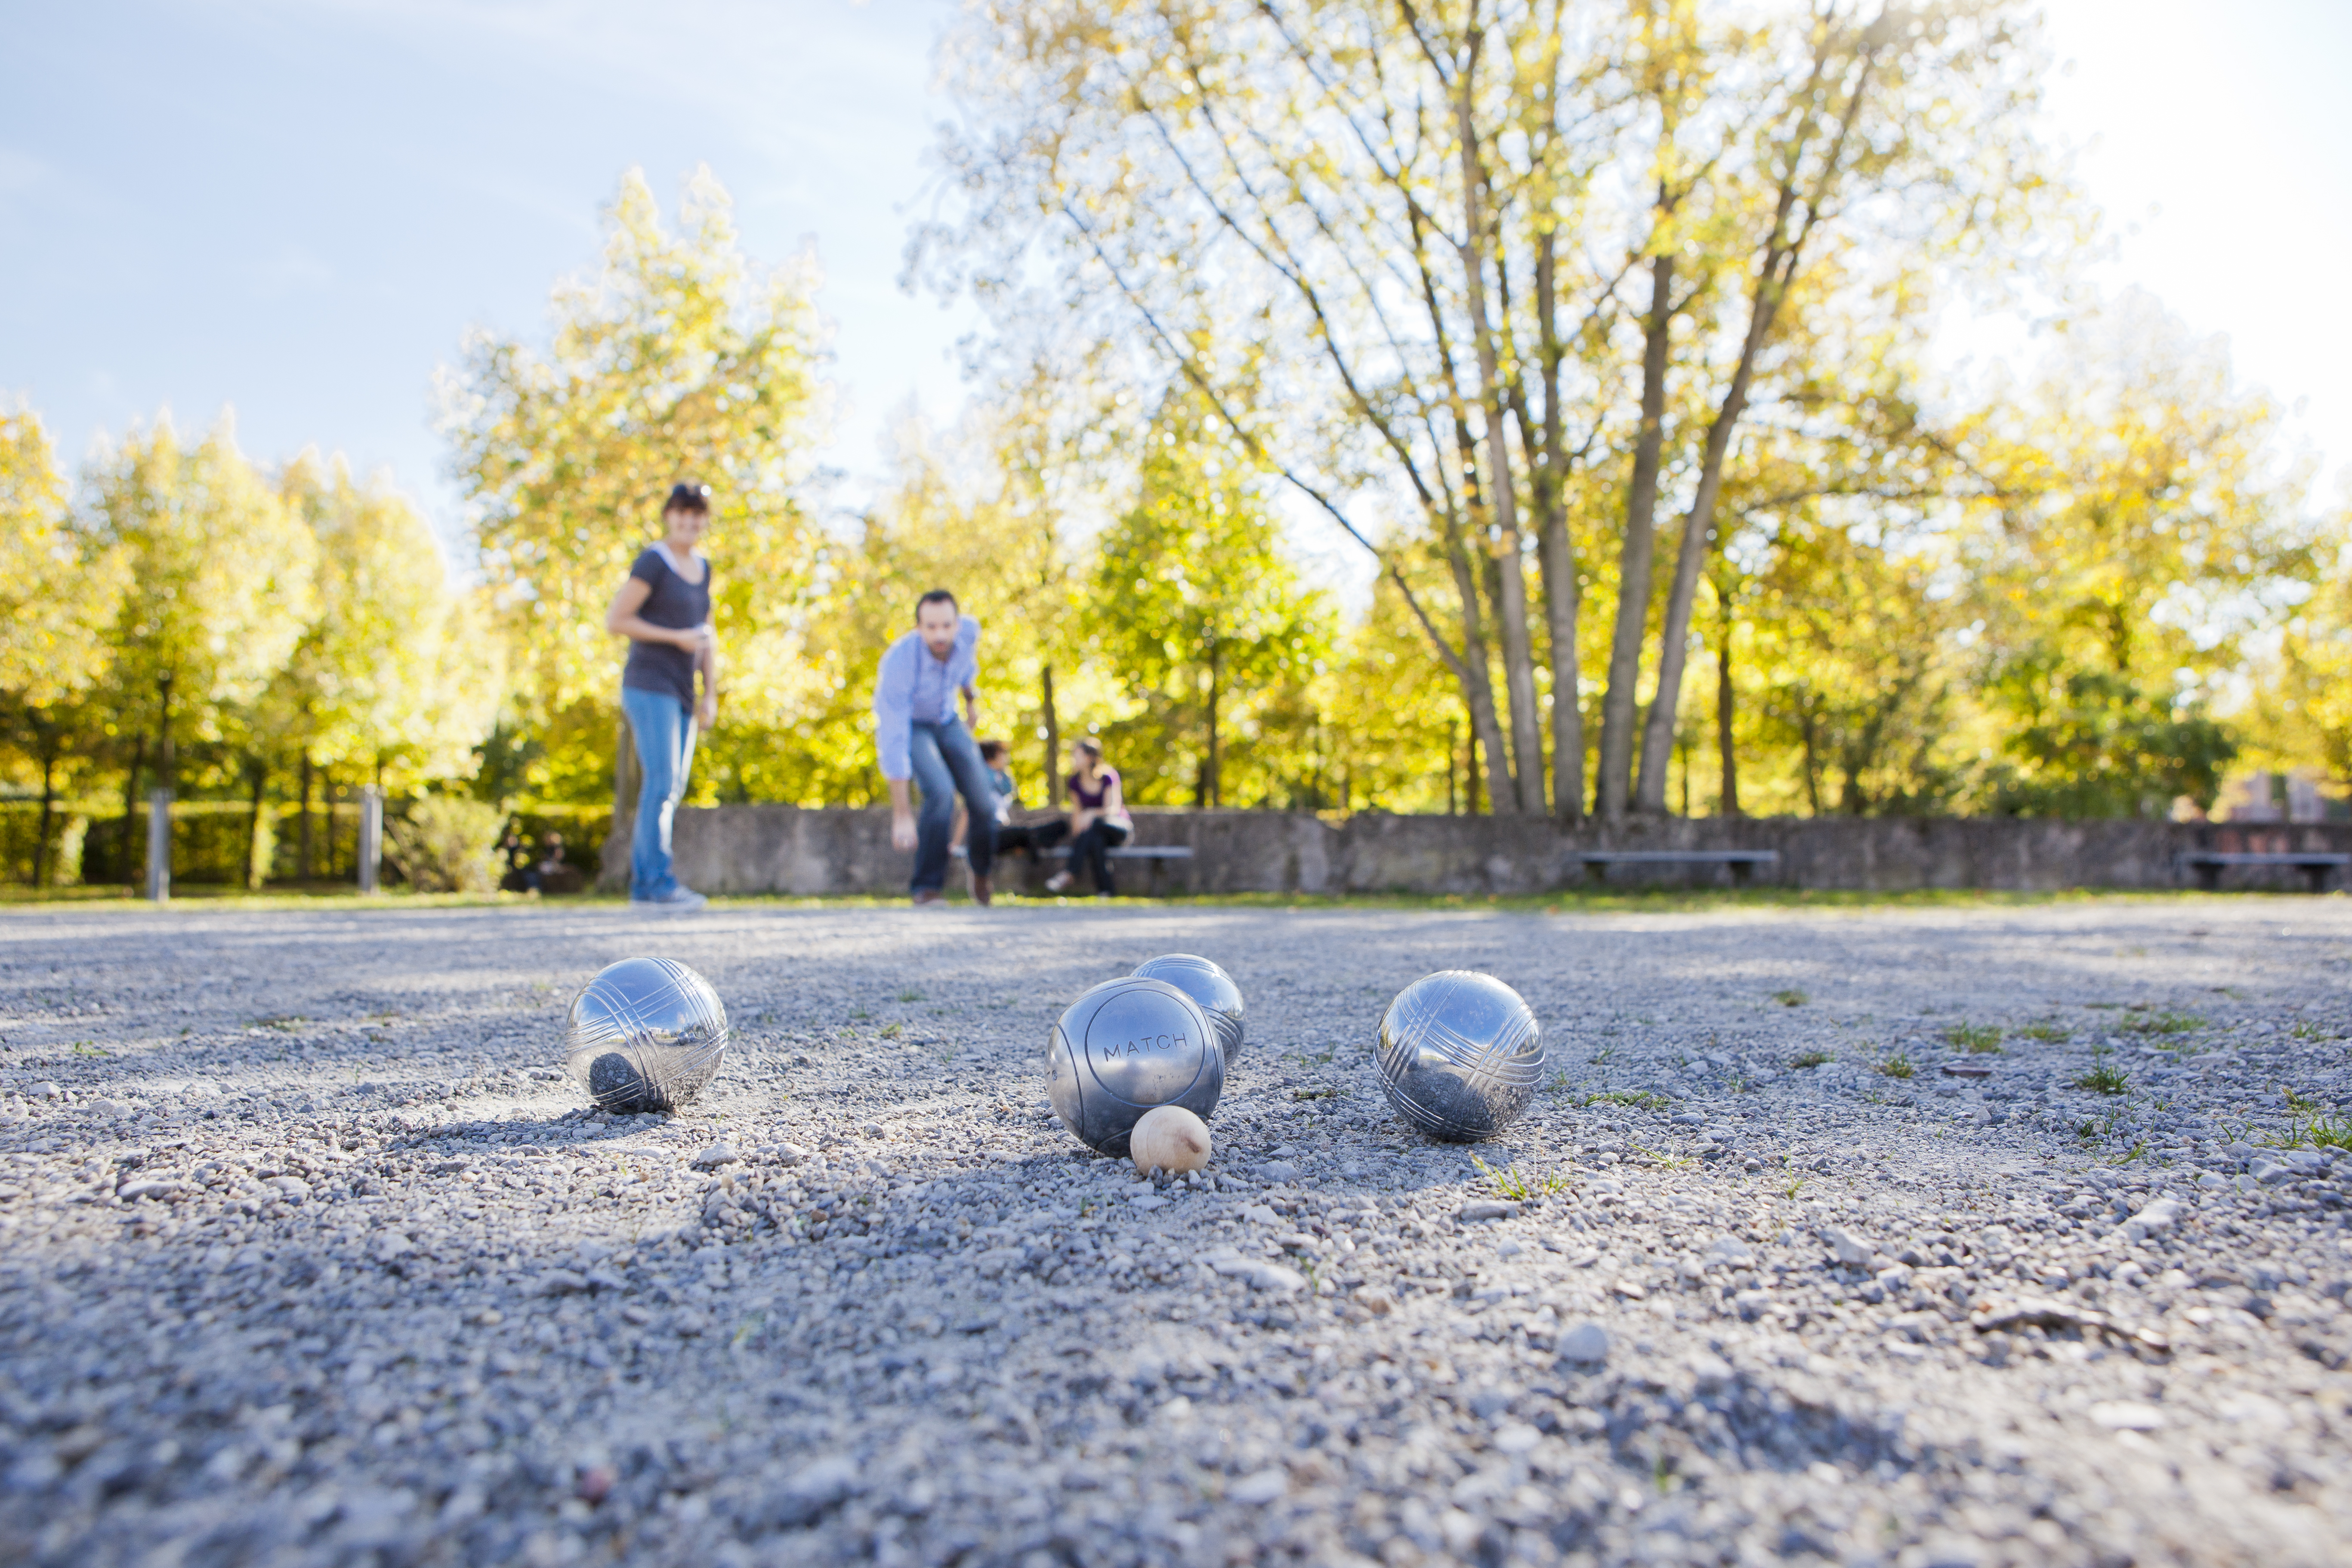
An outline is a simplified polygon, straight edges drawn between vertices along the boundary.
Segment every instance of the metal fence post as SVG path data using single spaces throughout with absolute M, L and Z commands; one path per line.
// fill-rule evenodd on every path
M 377 785 L 362 786 L 359 834 L 357 877 L 359 891 L 364 895 L 379 892 L 379 864 L 381 857 L 383 830 L 383 795 Z
M 172 841 L 172 791 L 158 787 L 152 791 L 150 796 L 145 890 L 147 899 L 158 904 L 168 902 L 170 897 Z

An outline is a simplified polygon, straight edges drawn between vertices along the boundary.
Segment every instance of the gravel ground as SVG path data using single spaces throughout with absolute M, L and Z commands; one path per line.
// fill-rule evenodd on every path
M 2352 901 L 2251 897 L 1971 909 L 1601 916 L 1047 906 L 929 911 L 744 905 L 657 923 L 613 909 L 19 910 L 0 921 L 0 1557 L 10 1563 L 2342 1563 L 2352 1515 L 2350 1162 L 2308 1139 L 2352 1099 Z M 1084 986 L 1171 949 L 1218 957 L 1251 1005 L 1206 1181 L 1160 1189 L 1078 1148 L 1045 1113 L 1039 1056 L 1051 1017 Z M 1556 1076 L 1511 1135 L 1474 1152 L 1409 1136 L 1378 1093 L 1367 1046 L 1386 998 L 1420 973 L 1480 967 L 1519 987 L 1546 1026 Z M 598 965 L 639 952 L 693 963 L 729 1003 L 739 1044 L 712 1095 L 673 1121 L 595 1114 L 553 1070 L 564 1005 Z

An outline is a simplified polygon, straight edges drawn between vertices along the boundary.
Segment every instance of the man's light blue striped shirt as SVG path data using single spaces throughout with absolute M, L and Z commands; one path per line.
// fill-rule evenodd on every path
M 961 616 L 951 651 L 944 661 L 932 656 L 917 631 L 909 630 L 893 644 L 880 661 L 873 700 L 879 761 L 885 779 L 898 780 L 911 777 L 910 725 L 916 721 L 940 723 L 955 718 L 954 696 L 962 687 L 976 685 L 980 623 L 971 616 Z

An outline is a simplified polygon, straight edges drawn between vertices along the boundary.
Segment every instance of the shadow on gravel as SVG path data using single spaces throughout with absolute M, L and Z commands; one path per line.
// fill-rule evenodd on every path
M 387 1150 L 419 1147 L 441 1142 L 478 1141 L 501 1142 L 521 1146 L 551 1147 L 601 1143 L 666 1128 L 667 1122 L 640 1122 L 592 1121 L 570 1112 L 553 1119 L 528 1117 L 470 1120 L 393 1134 L 384 1140 Z

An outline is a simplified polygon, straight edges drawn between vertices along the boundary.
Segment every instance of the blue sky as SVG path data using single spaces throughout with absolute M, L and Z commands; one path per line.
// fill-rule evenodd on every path
M 771 261 L 817 245 L 842 403 L 828 465 L 845 473 L 843 500 L 870 486 L 890 424 L 911 405 L 949 424 L 962 395 L 953 345 L 976 320 L 897 289 L 905 234 L 922 200 L 935 125 L 949 110 L 930 91 L 946 0 L 793 0 L 772 4 L 412 0 L 24 5 L 0 57 L 0 396 L 25 396 L 46 416 L 67 459 L 167 405 L 184 427 L 202 427 L 231 404 L 247 452 L 274 462 L 312 442 L 391 473 L 446 526 L 457 510 L 431 422 L 431 376 L 471 325 L 536 335 L 552 280 L 593 263 L 600 211 L 626 167 L 643 166 L 667 203 L 692 165 L 706 161 L 733 193 L 749 249 Z M 2052 43 L 2072 68 L 2053 85 L 2051 133 L 2079 147 L 2078 173 L 2112 217 L 2116 247 L 2099 279 L 2150 289 L 2199 331 L 2229 333 L 2242 376 L 2297 406 L 2299 436 L 2324 455 L 2329 500 L 2352 453 L 2352 311 L 2339 280 L 2352 243 L 2352 126 L 2340 76 L 2352 58 L 2352 6 L 2336 0 L 2051 0 Z
M 748 249 L 771 262 L 818 245 L 844 400 L 833 466 L 870 472 L 884 429 L 912 396 L 947 418 L 962 394 L 951 347 L 976 321 L 895 286 L 942 106 L 929 98 L 934 37 L 951 7 L 936 0 L 800 0 L 800 4 L 457 4 L 451 0 L 57 5 L 20 11 L 0 59 L 0 395 L 26 395 L 47 417 L 66 458 L 168 404 L 181 426 L 202 426 L 232 404 L 247 453 L 274 461 L 312 441 L 392 473 L 445 521 L 457 509 L 431 420 L 431 376 L 471 325 L 540 335 L 552 281 L 595 261 L 601 213 L 627 167 L 644 167 L 667 207 L 695 163 L 706 161 L 734 195 Z

